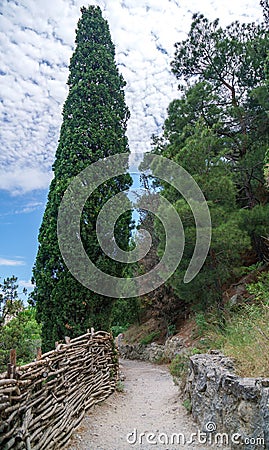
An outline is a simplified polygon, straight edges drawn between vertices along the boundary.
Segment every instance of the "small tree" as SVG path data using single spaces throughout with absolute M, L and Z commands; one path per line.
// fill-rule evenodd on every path
M 29 307 L 31 308 L 25 308 L 19 311 L 15 317 L 14 317 L 6 324 L 0 328 L 0 372 L 6 370 L 7 363 L 9 362 L 10 349 L 16 349 L 17 363 L 19 365 L 25 364 L 33 361 L 36 355 L 37 347 L 41 347 L 41 328 L 35 319 L 35 308 Z
M 23 308 L 23 303 L 20 298 L 19 300 L 17 288 L 18 290 L 17 277 L 13 276 L 5 278 L 1 284 L 0 282 L 0 328 L 5 324 L 6 320 L 11 318 L 17 315 Z M 23 293 L 26 294 L 27 290 L 23 288 Z

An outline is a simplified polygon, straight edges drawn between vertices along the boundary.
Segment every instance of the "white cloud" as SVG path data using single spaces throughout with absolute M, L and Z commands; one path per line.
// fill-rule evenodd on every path
M 34 286 L 30 280 L 28 281 L 23 280 L 19 280 L 18 283 L 21 288 L 32 289 L 34 288 Z
M 29 202 L 25 205 L 19 209 L 15 210 L 13 214 L 26 214 L 31 213 L 44 206 L 42 202 L 36 202 L 32 201 L 34 202 Z
M 54 159 L 62 117 L 61 112 L 63 103 L 67 95 L 68 64 L 73 50 L 76 24 L 80 16 L 80 7 L 85 4 L 84 0 L 57 0 L 45 2 L 44 0 L 20 0 L 20 2 L 3 0 L 0 7 L 1 23 L 0 43 L 2 51 L 0 66 L 2 93 L 0 105 L 1 122 L 0 155 L 0 189 L 4 189 L 15 195 L 33 190 L 47 187 L 51 179 L 51 165 Z M 108 20 L 113 40 L 116 46 L 116 59 L 127 83 L 126 90 L 126 100 L 131 113 L 128 129 L 130 147 L 132 151 L 150 150 L 151 134 L 160 132 L 169 102 L 178 95 L 177 82 L 170 72 L 170 65 L 174 52 L 174 43 L 182 39 L 190 27 L 192 12 L 202 12 L 212 20 L 220 16 L 223 26 L 236 19 L 251 21 L 262 16 L 259 0 L 239 0 L 228 5 L 226 0 L 193 0 L 190 4 L 189 0 L 125 0 L 119 1 L 97 0 L 90 3 L 101 5 L 104 15 Z
M 24 261 L 20 261 L 11 259 L 0 258 L 0 266 L 21 266 L 25 265 L 25 263 Z
M 10 166 L 5 170 L 0 170 L 0 189 L 9 191 L 12 195 L 16 195 L 29 192 L 36 189 L 45 189 L 48 185 L 52 178 L 51 172 L 40 169 L 36 167 L 14 167 Z

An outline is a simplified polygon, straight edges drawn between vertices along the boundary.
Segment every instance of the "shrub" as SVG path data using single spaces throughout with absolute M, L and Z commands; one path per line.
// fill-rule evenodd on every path
M 125 324 L 127 325 L 122 326 L 124 325 L 117 325 L 111 326 L 111 331 L 113 335 L 114 338 L 118 336 L 119 334 L 123 333 L 129 328 L 130 324 Z
M 170 366 L 169 364 L 169 369 L 172 376 L 178 379 L 180 379 L 187 373 L 189 361 L 189 355 L 185 354 L 179 354 L 175 356 L 175 357 L 171 362 Z
M 19 312 L 17 316 L 9 321 L 9 322 L 0 329 L 0 371 L 5 371 L 9 358 L 9 354 L 11 349 L 15 348 L 17 355 L 17 364 L 22 365 L 27 363 L 33 361 L 36 355 L 36 349 L 41 346 L 41 339 L 40 335 L 41 331 L 41 327 L 35 320 L 35 308 L 28 308 Z
M 141 339 L 140 342 L 141 345 L 146 345 L 150 344 L 156 339 L 160 336 L 160 331 L 154 331 L 149 334 Z

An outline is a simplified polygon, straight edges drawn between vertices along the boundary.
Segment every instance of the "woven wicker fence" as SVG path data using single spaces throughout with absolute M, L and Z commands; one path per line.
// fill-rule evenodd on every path
M 6 450 L 10 449 L 45 450 L 62 448 L 68 441 L 73 431 L 80 423 L 88 409 L 108 397 L 115 389 L 118 373 L 118 365 L 117 356 L 111 335 L 102 331 L 92 332 L 71 340 L 66 337 L 66 344 L 55 345 L 57 349 L 43 355 L 39 353 L 35 362 L 16 368 L 15 363 L 15 356 L 11 354 L 11 362 L 6 373 L 0 374 L 0 448 Z

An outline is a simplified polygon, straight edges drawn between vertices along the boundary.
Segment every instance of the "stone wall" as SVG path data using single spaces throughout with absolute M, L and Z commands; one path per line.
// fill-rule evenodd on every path
M 228 441 L 222 448 L 253 450 L 269 449 L 269 379 L 256 378 L 241 378 L 236 375 L 232 361 L 217 351 L 210 354 L 197 355 L 190 357 L 190 366 L 185 389 L 185 398 L 191 402 L 192 414 L 202 432 L 213 431 L 212 438 L 216 439 L 215 443 L 224 438 Z
M 145 361 L 156 362 L 163 360 L 172 360 L 176 355 L 185 351 L 186 350 L 185 343 L 184 339 L 176 336 L 166 340 L 165 345 L 161 345 L 154 342 L 147 345 L 143 345 L 139 343 L 135 344 L 127 344 L 121 336 L 118 336 L 117 344 L 121 358 L 143 360 Z

